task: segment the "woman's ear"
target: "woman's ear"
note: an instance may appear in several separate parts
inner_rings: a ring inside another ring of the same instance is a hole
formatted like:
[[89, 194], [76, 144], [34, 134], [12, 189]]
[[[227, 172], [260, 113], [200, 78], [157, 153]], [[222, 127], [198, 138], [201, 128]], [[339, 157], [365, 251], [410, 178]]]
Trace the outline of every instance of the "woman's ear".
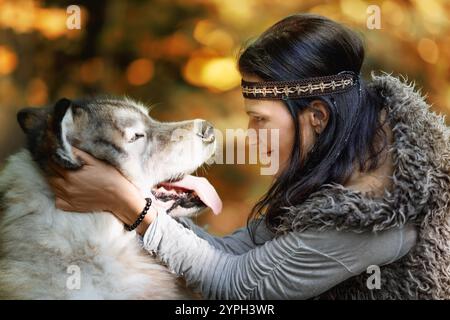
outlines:
[[309, 118], [311, 127], [312, 127], [316, 134], [320, 134], [326, 127], [328, 123], [329, 117], [329, 110], [325, 103], [321, 100], [316, 99], [318, 100], [313, 100], [309, 105], [308, 109], [310, 110], [310, 114]]

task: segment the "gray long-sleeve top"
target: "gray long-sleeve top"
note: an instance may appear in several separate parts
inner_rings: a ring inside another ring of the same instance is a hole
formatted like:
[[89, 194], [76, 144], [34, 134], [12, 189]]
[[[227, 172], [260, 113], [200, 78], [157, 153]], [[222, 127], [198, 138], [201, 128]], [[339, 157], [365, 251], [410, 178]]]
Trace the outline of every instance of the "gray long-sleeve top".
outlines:
[[206, 299], [307, 299], [318, 295], [347, 279], [366, 271], [368, 266], [389, 264], [407, 253], [416, 242], [417, 232], [414, 226], [410, 225], [402, 228], [376, 233], [358, 233], [339, 231], [321, 231], [291, 232], [285, 235], [276, 237], [266, 228], [264, 223], [259, 223], [255, 233], [258, 245], [254, 245], [246, 226], [225, 237], [218, 237], [211, 235], [188, 218], [173, 218], [165, 213], [160, 212], [143, 236], [143, 245], [146, 250], [157, 255], [171, 270], [186, 279], [187, 284]]

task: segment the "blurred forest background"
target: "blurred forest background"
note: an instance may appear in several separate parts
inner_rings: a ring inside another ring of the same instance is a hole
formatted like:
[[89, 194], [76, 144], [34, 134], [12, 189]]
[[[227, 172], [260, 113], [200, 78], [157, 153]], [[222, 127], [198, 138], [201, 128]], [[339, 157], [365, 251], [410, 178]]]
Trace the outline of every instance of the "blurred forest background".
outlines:
[[[366, 39], [367, 57], [364, 72], [366, 78], [371, 70], [392, 72], [405, 75], [417, 82], [437, 112], [450, 114], [450, 0], [392, 0], [380, 1], [346, 0], [328, 1], [306, 0], [161, 0], [107, 1], [103, 0], [63, 1], [0, 0], [0, 167], [7, 156], [20, 148], [24, 141], [15, 118], [17, 110], [26, 106], [41, 106], [52, 103], [61, 97], [72, 98], [101, 93], [129, 96], [157, 107], [151, 112], [156, 119], [172, 121], [195, 118], [207, 119], [224, 132], [225, 128], [246, 128], [247, 121], [239, 88], [240, 77], [236, 69], [236, 57], [241, 46], [287, 15], [300, 12], [317, 13], [344, 23], [361, 32]], [[224, 211], [219, 217], [206, 212], [196, 221], [202, 225], [208, 225], [211, 233], [223, 235], [244, 224], [251, 207], [268, 187], [269, 179], [260, 175], [253, 165], [212, 165], [207, 176], [216, 187], [224, 202]], [[67, 5], [79, 5], [81, 9], [81, 30], [70, 30], [66, 27]], [[378, 5], [381, 10], [381, 29], [369, 30], [366, 25], [368, 5]]]

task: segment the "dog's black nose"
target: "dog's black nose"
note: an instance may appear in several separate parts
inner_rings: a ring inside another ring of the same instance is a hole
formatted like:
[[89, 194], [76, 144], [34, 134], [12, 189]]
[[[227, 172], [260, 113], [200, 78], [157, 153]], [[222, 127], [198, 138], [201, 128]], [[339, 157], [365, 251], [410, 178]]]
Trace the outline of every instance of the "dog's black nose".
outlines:
[[197, 135], [201, 137], [204, 142], [210, 143], [214, 141], [215, 139], [214, 131], [214, 127], [208, 122], [203, 120], [198, 127], [198, 130]]

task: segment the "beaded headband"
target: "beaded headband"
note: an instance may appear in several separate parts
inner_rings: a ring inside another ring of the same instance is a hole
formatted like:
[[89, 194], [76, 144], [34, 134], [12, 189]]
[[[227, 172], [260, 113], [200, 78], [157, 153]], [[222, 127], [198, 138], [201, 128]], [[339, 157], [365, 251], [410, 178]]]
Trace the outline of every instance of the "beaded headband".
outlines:
[[290, 81], [274, 81], [250, 82], [242, 80], [241, 85], [243, 97], [249, 99], [263, 99], [282, 100], [309, 97], [334, 93], [340, 93], [348, 91], [359, 82], [358, 76], [354, 72], [348, 71], [343, 71], [335, 75], [321, 77], [317, 77]]

